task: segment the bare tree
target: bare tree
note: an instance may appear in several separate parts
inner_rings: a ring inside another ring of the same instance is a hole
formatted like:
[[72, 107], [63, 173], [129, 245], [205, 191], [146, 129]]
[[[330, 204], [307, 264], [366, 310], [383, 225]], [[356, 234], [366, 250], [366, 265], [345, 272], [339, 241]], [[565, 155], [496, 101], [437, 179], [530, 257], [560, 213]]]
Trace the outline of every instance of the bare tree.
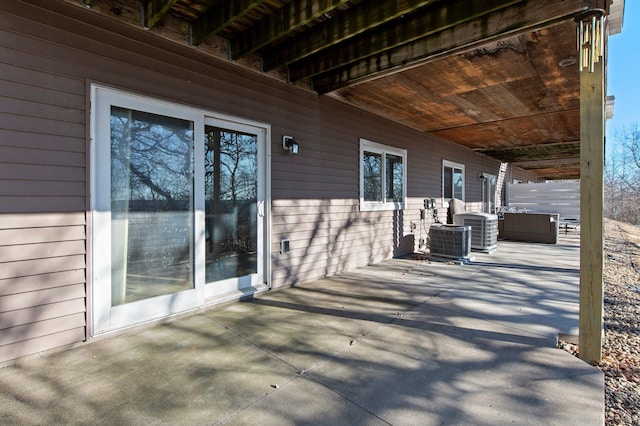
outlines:
[[605, 175], [605, 216], [613, 219], [635, 224], [640, 224], [640, 124], [637, 122], [623, 126], [615, 132], [614, 142], [607, 150], [607, 157]]
[[192, 193], [193, 153], [193, 132], [190, 122], [121, 108], [114, 108], [111, 118], [112, 196], [115, 201], [125, 199], [135, 202], [145, 202], [148, 209], [152, 205], [161, 210], [183, 210], [189, 207], [181, 206], [179, 201], [189, 201]]

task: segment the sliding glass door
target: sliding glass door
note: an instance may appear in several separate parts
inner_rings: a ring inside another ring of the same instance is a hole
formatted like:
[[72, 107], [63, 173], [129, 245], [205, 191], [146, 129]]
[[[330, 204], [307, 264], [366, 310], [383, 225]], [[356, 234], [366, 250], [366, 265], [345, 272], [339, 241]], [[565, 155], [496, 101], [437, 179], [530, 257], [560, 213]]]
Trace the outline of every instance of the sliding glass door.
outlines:
[[92, 119], [92, 196], [93, 232], [92, 245], [94, 334], [170, 315], [210, 303], [239, 297], [264, 285], [264, 211], [266, 180], [266, 137], [268, 128], [210, 116], [204, 112], [186, 107], [125, 94], [105, 88], [94, 87]]

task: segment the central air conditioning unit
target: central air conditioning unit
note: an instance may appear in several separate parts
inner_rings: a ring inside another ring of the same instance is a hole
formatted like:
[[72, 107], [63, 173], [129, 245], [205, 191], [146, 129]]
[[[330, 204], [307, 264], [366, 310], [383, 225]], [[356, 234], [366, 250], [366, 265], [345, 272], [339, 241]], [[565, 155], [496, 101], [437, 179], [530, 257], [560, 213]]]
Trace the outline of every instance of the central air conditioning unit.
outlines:
[[485, 213], [463, 213], [454, 215], [454, 224], [471, 227], [471, 249], [475, 251], [490, 252], [494, 251], [497, 247], [498, 227], [498, 219], [497, 215]]
[[468, 226], [464, 226], [441, 224], [432, 224], [429, 229], [430, 247], [430, 253], [432, 257], [437, 257], [461, 261], [465, 262], [469, 260], [471, 245], [471, 228]]

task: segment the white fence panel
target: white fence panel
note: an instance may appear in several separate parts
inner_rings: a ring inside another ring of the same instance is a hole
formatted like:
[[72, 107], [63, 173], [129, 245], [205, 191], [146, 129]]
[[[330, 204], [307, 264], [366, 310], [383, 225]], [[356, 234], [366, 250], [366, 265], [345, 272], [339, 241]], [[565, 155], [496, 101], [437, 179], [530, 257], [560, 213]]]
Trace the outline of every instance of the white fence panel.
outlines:
[[508, 184], [508, 193], [507, 206], [519, 210], [526, 210], [527, 212], [554, 213], [560, 214], [561, 220], [565, 219], [580, 220], [580, 182], [548, 182], [546, 183]]

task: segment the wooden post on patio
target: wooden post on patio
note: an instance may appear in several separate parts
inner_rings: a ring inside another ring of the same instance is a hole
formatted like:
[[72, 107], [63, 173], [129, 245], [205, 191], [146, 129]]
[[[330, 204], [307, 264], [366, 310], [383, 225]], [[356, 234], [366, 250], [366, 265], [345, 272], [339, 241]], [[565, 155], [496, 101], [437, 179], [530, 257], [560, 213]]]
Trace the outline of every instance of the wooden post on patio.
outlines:
[[579, 355], [581, 359], [592, 364], [600, 362], [602, 355], [603, 294], [603, 183], [604, 161], [604, 130], [605, 126], [604, 103], [604, 69], [605, 59], [601, 58], [593, 67], [592, 73], [588, 67], [580, 70], [580, 189], [581, 202], [580, 213], [580, 260]]

